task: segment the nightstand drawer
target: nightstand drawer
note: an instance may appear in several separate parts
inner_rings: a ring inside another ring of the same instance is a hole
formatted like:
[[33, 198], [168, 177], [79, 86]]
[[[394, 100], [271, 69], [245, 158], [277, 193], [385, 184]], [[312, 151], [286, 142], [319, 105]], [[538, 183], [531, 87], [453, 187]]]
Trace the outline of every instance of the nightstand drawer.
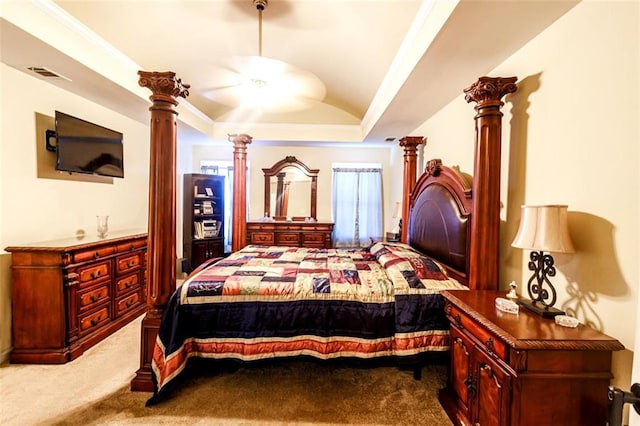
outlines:
[[483, 327], [471, 318], [464, 312], [450, 302], [447, 302], [445, 306], [446, 311], [452, 323], [463, 330], [487, 350], [491, 354], [505, 361], [507, 357], [507, 348], [505, 344], [487, 329]]

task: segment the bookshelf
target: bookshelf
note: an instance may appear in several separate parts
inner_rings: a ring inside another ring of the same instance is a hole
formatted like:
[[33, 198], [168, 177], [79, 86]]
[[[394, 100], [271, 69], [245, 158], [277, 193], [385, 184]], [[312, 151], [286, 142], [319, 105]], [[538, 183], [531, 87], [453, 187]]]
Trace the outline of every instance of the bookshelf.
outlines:
[[184, 174], [184, 182], [183, 197], [184, 201], [183, 224], [183, 246], [185, 262], [183, 262], [183, 270], [188, 273], [209, 258], [224, 256], [224, 176], [201, 174]]

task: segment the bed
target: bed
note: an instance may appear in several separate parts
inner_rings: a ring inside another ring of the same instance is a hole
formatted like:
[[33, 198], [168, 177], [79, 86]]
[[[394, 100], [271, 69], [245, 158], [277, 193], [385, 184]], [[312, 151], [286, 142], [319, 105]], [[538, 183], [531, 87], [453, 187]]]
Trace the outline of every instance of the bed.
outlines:
[[[148, 403], [158, 402], [169, 392], [191, 358], [233, 359], [244, 362], [302, 356], [325, 360], [339, 358], [365, 359], [391, 357], [400, 361], [413, 360], [424, 354], [447, 351], [449, 345], [447, 323], [443, 310], [442, 288], [498, 289], [500, 140], [502, 96], [516, 91], [515, 78], [482, 78], [465, 90], [467, 101], [477, 102], [474, 179], [435, 160], [429, 161], [424, 172], [416, 179], [417, 147], [424, 141], [422, 137], [408, 136], [399, 140], [404, 152], [403, 228], [400, 243], [375, 242], [367, 248], [349, 250], [256, 246], [246, 246], [246, 218], [240, 212], [246, 211], [244, 174], [234, 176], [233, 252], [229, 257], [197, 268], [179, 288], [175, 291], [175, 164], [177, 97], [187, 97], [189, 88], [170, 72], [156, 73], [140, 71], [140, 85], [152, 89], [149, 233], [147, 278], [148, 310], [142, 323], [140, 368], [131, 383], [131, 390], [154, 392]], [[252, 138], [247, 135], [229, 135], [234, 145], [234, 171], [245, 170], [247, 150]]]

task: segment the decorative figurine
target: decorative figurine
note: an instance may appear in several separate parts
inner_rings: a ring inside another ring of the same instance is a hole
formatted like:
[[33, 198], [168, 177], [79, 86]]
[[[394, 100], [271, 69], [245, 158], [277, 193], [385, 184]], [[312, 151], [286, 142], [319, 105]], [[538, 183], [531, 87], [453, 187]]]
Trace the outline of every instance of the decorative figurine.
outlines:
[[517, 300], [519, 297], [516, 292], [516, 288], [517, 286], [515, 282], [516, 281], [511, 281], [509, 285], [509, 291], [506, 296], [508, 299], [513, 300]]

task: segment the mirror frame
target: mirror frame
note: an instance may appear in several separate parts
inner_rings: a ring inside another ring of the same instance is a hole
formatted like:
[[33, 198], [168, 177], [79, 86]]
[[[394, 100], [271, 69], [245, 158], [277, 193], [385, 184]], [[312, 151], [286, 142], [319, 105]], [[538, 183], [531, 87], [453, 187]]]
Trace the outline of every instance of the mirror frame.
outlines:
[[[264, 201], [264, 212], [271, 214], [270, 205], [270, 178], [276, 176], [286, 167], [295, 167], [308, 177], [312, 178], [311, 179], [310, 212], [310, 217], [316, 220], [317, 190], [317, 177], [320, 169], [311, 169], [294, 156], [288, 156], [276, 163], [270, 168], [263, 168], [264, 178], [265, 178]], [[283, 220], [287, 217], [273, 215], [274, 220]], [[292, 217], [293, 220], [304, 220], [306, 217]]]

